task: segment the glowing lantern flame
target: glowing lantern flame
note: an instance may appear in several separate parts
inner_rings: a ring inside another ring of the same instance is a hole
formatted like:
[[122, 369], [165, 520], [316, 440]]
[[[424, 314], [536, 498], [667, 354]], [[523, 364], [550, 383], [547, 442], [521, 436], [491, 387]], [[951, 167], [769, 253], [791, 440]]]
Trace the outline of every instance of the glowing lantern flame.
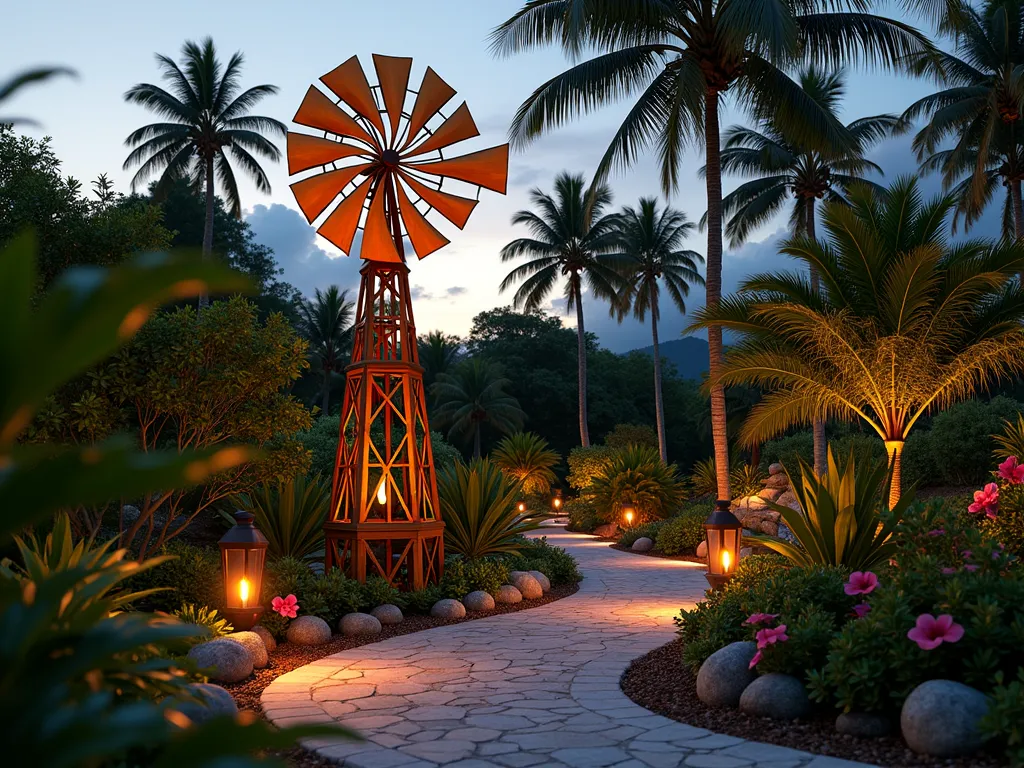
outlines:
[[239, 590], [241, 605], [243, 608], [247, 607], [249, 597], [250, 587], [248, 580], [245, 578], [241, 578], [239, 585]]
[[376, 499], [379, 504], [384, 505], [387, 503], [387, 491], [385, 481], [383, 477], [380, 482], [376, 491]]
[[722, 566], [723, 573], [728, 573], [730, 569], [731, 565], [731, 553], [727, 550], [723, 550], [721, 554], [721, 558]]
[[561, 499], [556, 497], [553, 502], [554, 506], [556, 509], [560, 508], [561, 504]]
[[634, 512], [631, 510], [627, 510], [625, 513], [625, 517], [627, 524], [632, 524], [634, 517]]
[[521, 512], [525, 512], [526, 508], [526, 506], [524, 502], [520, 502], [518, 505], [518, 511]]

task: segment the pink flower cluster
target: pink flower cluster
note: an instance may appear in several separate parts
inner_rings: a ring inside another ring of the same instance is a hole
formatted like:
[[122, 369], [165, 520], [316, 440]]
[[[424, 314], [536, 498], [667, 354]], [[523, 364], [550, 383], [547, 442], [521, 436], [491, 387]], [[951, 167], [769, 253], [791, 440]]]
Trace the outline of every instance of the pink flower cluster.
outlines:
[[757, 626], [763, 624], [772, 624], [778, 618], [779, 614], [754, 613], [744, 621], [744, 625], [753, 626]]
[[752, 658], [749, 664], [749, 669], [753, 669], [763, 658], [763, 650], [769, 646], [781, 642], [788, 641], [789, 637], [786, 633], [787, 625], [783, 624], [777, 627], [771, 628], [772, 627], [762, 629], [757, 632], [755, 637], [758, 650]]
[[844, 586], [845, 593], [850, 596], [871, 594], [878, 586], [878, 577], [872, 572], [858, 572], [851, 573], [848, 581]]
[[283, 598], [279, 596], [273, 598], [271, 605], [272, 610], [286, 618], [296, 618], [299, 606], [295, 595], [290, 593], [287, 597]]
[[1024, 465], [1019, 464], [1017, 456], [1011, 456], [998, 466], [998, 473], [999, 477], [1014, 485], [1024, 483]]
[[965, 631], [963, 627], [955, 622], [951, 615], [945, 614], [936, 617], [930, 614], [922, 614], [917, 618], [915, 627], [908, 631], [907, 637], [918, 644], [922, 650], [931, 650], [936, 648], [944, 642], [949, 643], [958, 642], [964, 635]]
[[[999, 490], [996, 483], [989, 483], [981, 490], [974, 492], [974, 502], [969, 505], [968, 511], [973, 514], [984, 514], [991, 519], [995, 519], [998, 511]], [[1002, 472], [1002, 464], [1000, 471]]]

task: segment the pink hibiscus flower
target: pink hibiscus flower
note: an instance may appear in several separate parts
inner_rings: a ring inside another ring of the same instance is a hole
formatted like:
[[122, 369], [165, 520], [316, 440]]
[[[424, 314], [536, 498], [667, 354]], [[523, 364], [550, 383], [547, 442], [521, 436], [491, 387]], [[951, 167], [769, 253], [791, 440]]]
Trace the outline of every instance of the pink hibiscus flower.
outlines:
[[936, 537], [941, 536], [945, 534], [945, 530], [941, 528], [930, 530], [927, 535], [932, 537]]
[[871, 610], [871, 606], [866, 603], [862, 603], [857, 605], [853, 607], [853, 612], [858, 618], [862, 618], [868, 614]]
[[761, 650], [758, 650], [752, 658], [748, 666], [748, 669], [754, 669], [757, 665], [763, 658], [763, 654]]
[[965, 570], [969, 572], [973, 572], [978, 570], [979, 566], [975, 564], [968, 564], [964, 566]]
[[951, 575], [957, 572], [957, 568], [948, 567], [944, 567], [941, 571], [943, 575]]
[[998, 476], [1012, 484], [1019, 484], [1024, 483], [1024, 465], [1019, 464], [1017, 456], [1010, 456], [998, 466]]
[[850, 577], [844, 588], [845, 593], [850, 596], [864, 594], [869, 594], [877, 588], [878, 584], [878, 577], [872, 572], [858, 572], [851, 573]]
[[287, 597], [283, 598], [279, 596], [273, 598], [271, 604], [272, 610], [286, 618], [296, 618], [299, 606], [295, 595], [290, 593]]
[[779, 614], [754, 613], [743, 622], [744, 625], [755, 626], [763, 624], [771, 624], [778, 618]]
[[907, 632], [907, 637], [917, 643], [922, 650], [932, 650], [944, 642], [953, 643], [958, 642], [964, 635], [965, 630], [962, 626], [956, 623], [951, 615], [945, 614], [936, 617], [929, 614], [922, 614], [917, 618], [915, 627]]
[[996, 483], [989, 483], [981, 490], [974, 492], [974, 502], [968, 506], [968, 511], [973, 514], [979, 514], [983, 513], [994, 519], [998, 508], [999, 490]]
[[786, 642], [789, 638], [786, 632], [787, 626], [784, 624], [774, 628], [767, 628], [760, 630], [756, 633], [757, 649], [763, 649], [778, 642]]

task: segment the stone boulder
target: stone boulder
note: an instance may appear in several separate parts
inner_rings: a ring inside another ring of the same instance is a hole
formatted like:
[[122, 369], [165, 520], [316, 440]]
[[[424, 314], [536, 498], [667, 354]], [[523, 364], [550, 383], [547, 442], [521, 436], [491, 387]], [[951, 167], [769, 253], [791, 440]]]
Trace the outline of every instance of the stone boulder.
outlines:
[[443, 599], [436, 602], [431, 609], [431, 616], [439, 618], [452, 619], [459, 619], [466, 616], [466, 609], [462, 602], [454, 599]]
[[371, 611], [371, 615], [377, 619], [383, 625], [394, 625], [402, 622], [404, 618], [402, 611], [398, 606], [391, 604], [385, 604], [375, 608]]
[[178, 699], [165, 699], [166, 706], [184, 714], [195, 724], [200, 724], [220, 716], [235, 716], [238, 712], [238, 707], [230, 693], [222, 687], [207, 683], [193, 683], [186, 686], [186, 690], [194, 695], [198, 701], [186, 701]]
[[276, 650], [277, 642], [271, 632], [261, 625], [255, 625], [252, 630], [255, 633], [260, 636], [268, 653], [272, 653]]
[[195, 646], [188, 653], [188, 658], [196, 663], [197, 667], [212, 679], [231, 683], [243, 680], [253, 673], [253, 659], [249, 649], [237, 642], [223, 638], [218, 638]]
[[323, 619], [310, 615], [304, 615], [292, 620], [289, 625], [286, 634], [287, 641], [300, 645], [305, 645], [309, 646], [325, 644], [331, 640], [332, 635], [330, 627]]
[[654, 541], [648, 537], [639, 537], [633, 544], [631, 548], [633, 551], [640, 552], [648, 552], [652, 550], [654, 546]]
[[788, 490], [778, 498], [775, 503], [781, 506], [785, 506], [798, 511], [801, 509], [799, 502], [792, 490]]
[[756, 673], [748, 667], [757, 650], [756, 644], [752, 641], [733, 642], [720, 649], [707, 658], [698, 671], [696, 686], [698, 698], [708, 706], [721, 706], [736, 707], [745, 689], [755, 680]]
[[494, 610], [495, 606], [495, 598], [485, 591], [477, 590], [466, 595], [463, 600], [463, 604], [467, 610], [476, 612], [489, 611]]
[[537, 570], [532, 570], [527, 572], [536, 579], [541, 586], [544, 593], [550, 592], [552, 586], [550, 581], [546, 575], [542, 572]]
[[838, 733], [861, 738], [877, 738], [887, 735], [891, 730], [892, 723], [888, 717], [876, 713], [860, 712], [851, 712], [849, 713], [842, 713], [837, 717], [835, 726]]
[[779, 490], [788, 489], [790, 486], [788, 478], [784, 473], [778, 473], [780, 474], [770, 475], [765, 482], [765, 489], [777, 489]]
[[617, 523], [606, 523], [595, 528], [594, 535], [603, 538], [615, 538], [618, 533], [618, 527]]
[[515, 587], [510, 585], [502, 585], [494, 596], [495, 603], [514, 604], [522, 602], [523, 596], [521, 592]]
[[243, 645], [251, 654], [254, 668], [259, 669], [265, 668], [269, 662], [267, 648], [262, 638], [258, 633], [251, 631], [240, 631], [226, 635], [225, 638]]
[[339, 622], [339, 631], [347, 637], [379, 634], [382, 630], [382, 625], [380, 620], [371, 614], [356, 612], [344, 615]]
[[784, 466], [780, 463], [776, 462], [771, 464], [768, 469], [769, 475], [771, 476], [780, 474], [784, 474]]
[[979, 722], [988, 710], [988, 701], [986, 696], [978, 690], [957, 682], [946, 680], [930, 680], [916, 687], [904, 701], [900, 719], [902, 734], [909, 747], [916, 752], [942, 758], [970, 754], [982, 748], [982, 737]]
[[519, 591], [524, 599], [528, 600], [537, 599], [543, 596], [543, 590], [539, 582], [531, 575], [527, 572], [514, 571], [509, 574], [510, 583]]
[[707, 559], [707, 543], [706, 539], [701, 541], [698, 545], [696, 549], [696, 556], [699, 558]]
[[771, 673], [758, 677], [743, 690], [739, 703], [740, 710], [750, 715], [781, 720], [794, 720], [806, 715], [810, 709], [810, 702], [805, 688], [801, 681], [793, 676], [777, 673]]

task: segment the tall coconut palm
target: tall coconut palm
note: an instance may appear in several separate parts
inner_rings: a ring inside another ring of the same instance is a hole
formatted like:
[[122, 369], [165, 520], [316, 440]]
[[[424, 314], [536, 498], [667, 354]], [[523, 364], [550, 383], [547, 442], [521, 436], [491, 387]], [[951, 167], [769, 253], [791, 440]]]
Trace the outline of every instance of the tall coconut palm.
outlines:
[[[728, 219], [725, 232], [734, 248], [742, 244], [752, 232], [775, 216], [793, 198], [790, 225], [794, 235], [804, 234], [811, 239], [816, 237], [816, 201], [820, 199], [843, 201], [846, 190], [855, 182], [870, 183], [860, 178], [868, 170], [882, 175], [882, 169], [863, 155], [870, 147], [899, 128], [901, 123], [897, 116], [884, 114], [855, 120], [846, 126], [854, 145], [803, 144], [789, 139], [784, 128], [768, 120], [761, 131], [734, 125], [725, 132], [725, 145], [721, 153], [722, 172], [755, 176], [722, 199], [723, 215]], [[841, 73], [826, 74], [812, 66], [804, 69], [799, 76], [800, 88], [823, 110], [837, 117], [844, 91], [844, 81]], [[813, 469], [819, 477], [825, 473], [827, 447], [824, 422], [816, 419], [813, 424]], [[819, 284], [813, 267], [811, 277], [812, 286]]]
[[436, 380], [439, 375], [448, 371], [458, 361], [462, 348], [462, 343], [459, 337], [436, 330], [418, 339], [419, 362], [424, 369], [424, 385], [428, 390]]
[[[929, 168], [940, 168], [947, 186], [951, 186], [969, 169], [969, 183], [959, 189], [961, 206], [973, 222], [992, 195], [992, 170], [1002, 168], [1006, 173], [1000, 179], [1008, 186], [1015, 233], [1018, 238], [1024, 237], [1024, 203], [1022, 199], [1022, 156], [1019, 148], [1024, 139], [1024, 81], [1019, 74], [1024, 66], [1024, 5], [1015, 1], [987, 0], [978, 9], [962, 2], [954, 24], [953, 53], [913, 57], [913, 68], [917, 74], [930, 75], [942, 89], [915, 102], [903, 114], [907, 122], [926, 115], [929, 121], [915, 137], [914, 148]], [[937, 150], [951, 138], [954, 146], [937, 155]]]
[[347, 291], [340, 290], [337, 285], [331, 285], [324, 292], [317, 288], [313, 300], [306, 300], [300, 307], [303, 333], [309, 342], [309, 355], [322, 374], [321, 415], [326, 416], [329, 412], [331, 384], [334, 373], [343, 371], [348, 362], [352, 346], [352, 327], [355, 304], [347, 299]]
[[578, 395], [581, 444], [587, 448], [590, 444], [587, 416], [586, 340], [582, 299], [584, 281], [594, 296], [612, 299], [621, 286], [621, 279], [615, 270], [615, 261], [607, 256], [617, 248], [617, 215], [604, 213], [612, 198], [610, 190], [602, 184], [588, 191], [584, 175], [562, 172], [555, 179], [553, 196], [535, 188], [529, 194], [538, 212], [522, 210], [513, 215], [512, 224], [527, 226], [533, 237], [516, 239], [501, 249], [502, 262], [527, 259], [526, 263], [514, 268], [501, 283], [500, 291], [522, 282], [514, 296], [514, 306], [530, 311], [538, 309], [552, 292], [562, 276], [566, 277], [564, 292], [568, 312], [576, 310], [578, 346]]
[[653, 349], [656, 422], [661, 460], [667, 463], [667, 455], [658, 330], [660, 315], [662, 282], [671, 301], [682, 314], [686, 312], [685, 300], [691, 284], [704, 285], [704, 280], [697, 270], [704, 260], [698, 252], [681, 248], [683, 241], [693, 232], [694, 226], [683, 213], [667, 206], [659, 212], [656, 198], [641, 198], [637, 208], [627, 207], [622, 212], [619, 228], [622, 252], [622, 271], [627, 283], [618, 298], [617, 307], [620, 320], [630, 309], [637, 320], [643, 323], [650, 311]]
[[507, 393], [506, 389], [512, 382], [505, 377], [499, 365], [476, 358], [461, 362], [449, 373], [440, 374], [431, 391], [437, 405], [434, 417], [439, 426], [448, 427], [448, 437], [461, 436], [472, 440], [474, 458], [481, 458], [483, 425], [488, 425], [500, 433], [509, 434], [521, 428], [525, 415], [517, 399]]
[[804, 273], [763, 274], [747, 278], [737, 295], [699, 314], [697, 327], [716, 323], [738, 332], [742, 339], [729, 352], [718, 375], [720, 383], [753, 383], [767, 389], [741, 429], [740, 440], [750, 445], [817, 418], [861, 419], [883, 439], [893, 467], [890, 506], [900, 499], [902, 446], [923, 414], [972, 396], [999, 377], [1024, 371], [1024, 291], [1012, 277], [1024, 266], [1024, 247], [1014, 243], [979, 240], [950, 245], [944, 233], [955, 202], [949, 195], [923, 203], [915, 179], [897, 179], [883, 197], [867, 186], [849, 191], [849, 206], [832, 201], [823, 205], [824, 240], [795, 237], [784, 243], [783, 252], [818, 270], [823, 284], [817, 293]]
[[181, 66], [169, 57], [157, 53], [156, 59], [170, 90], [148, 83], [136, 84], [124, 94], [125, 101], [147, 107], [166, 121], [145, 126], [131, 133], [124, 143], [133, 150], [124, 163], [124, 170], [139, 166], [132, 183], [133, 190], [156, 174], [161, 173], [153, 195], [158, 198], [166, 193], [175, 178], [186, 177], [205, 192], [206, 213], [202, 252], [207, 258], [212, 251], [214, 214], [215, 176], [219, 178], [231, 214], [240, 217], [242, 208], [232, 161], [253, 181], [260, 192], [270, 194], [270, 182], [257, 157], [278, 161], [281, 152], [267, 136], [284, 137], [287, 132], [285, 125], [276, 119], [250, 114], [250, 110], [266, 96], [277, 93], [277, 86], [262, 84], [240, 91], [240, 83], [243, 55], [237, 51], [224, 66], [218, 57], [212, 39], [207, 37], [200, 43], [189, 41], [183, 45]]
[[[794, 141], [852, 145], [852, 140], [836, 118], [816, 105], [785, 72], [802, 63], [813, 62], [831, 68], [859, 59], [886, 64], [934, 47], [924, 36], [906, 24], [863, 12], [866, 3], [780, 0], [767, 4], [758, 0], [695, 0], [683, 3], [666, 0], [532, 0], [493, 32], [493, 48], [504, 55], [555, 44], [576, 60], [594, 54], [537, 88], [518, 110], [509, 133], [517, 148], [563, 123], [624, 97], [635, 100], [599, 165], [594, 180], [600, 183], [614, 166], [630, 166], [646, 149], [657, 148], [663, 189], [668, 193], [677, 186], [683, 152], [688, 144], [704, 145], [708, 202], [706, 304], [715, 308], [721, 296], [722, 240], [722, 203], [719, 114], [722, 99], [730, 95], [737, 105], [784, 128]], [[719, 500], [730, 499], [724, 389], [717, 383], [710, 389]], [[718, 382], [723, 350], [721, 326], [708, 327], [710, 378]]]

